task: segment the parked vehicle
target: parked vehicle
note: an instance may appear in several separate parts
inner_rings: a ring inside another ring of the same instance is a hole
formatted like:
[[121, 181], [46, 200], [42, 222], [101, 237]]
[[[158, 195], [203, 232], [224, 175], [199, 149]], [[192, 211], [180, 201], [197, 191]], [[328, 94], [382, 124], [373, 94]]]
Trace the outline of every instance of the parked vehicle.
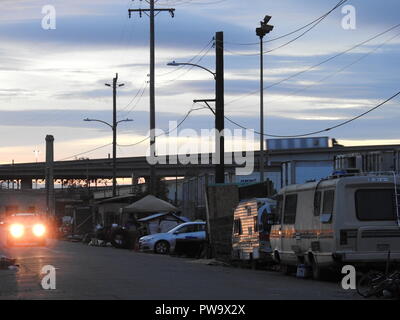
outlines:
[[234, 223], [232, 239], [232, 259], [237, 260], [271, 260], [271, 248], [269, 235], [270, 235], [271, 228], [275, 220], [274, 211], [276, 204], [275, 200], [265, 198], [261, 199], [253, 198], [254, 199], [242, 200], [236, 208], [234, 212]]
[[341, 176], [316, 182], [290, 186], [283, 188], [278, 195], [277, 213], [280, 218], [272, 228], [271, 237], [272, 255], [274, 260], [279, 263], [285, 272], [288, 268], [302, 263], [312, 267], [314, 278], [319, 278], [322, 270], [348, 264], [358, 266], [368, 264], [382, 264], [386, 262], [387, 252], [391, 251], [392, 261], [400, 262], [400, 226], [399, 203], [400, 198], [397, 192], [399, 181], [396, 175], [387, 175], [369, 174], [354, 176]]
[[141, 251], [147, 251], [154, 252], [159, 254], [163, 254], [172, 253], [175, 251], [176, 242], [180, 240], [193, 240], [206, 241], [206, 222], [188, 222], [177, 226], [166, 233], [162, 233], [145, 236], [139, 239], [139, 247]]
[[6, 243], [9, 247], [17, 245], [29, 245], [34, 244], [42, 246], [46, 246], [46, 241], [48, 230], [48, 226], [44, 218], [40, 215], [35, 214], [31, 213], [18, 213], [12, 215], [8, 217], [5, 224], [6, 228]]

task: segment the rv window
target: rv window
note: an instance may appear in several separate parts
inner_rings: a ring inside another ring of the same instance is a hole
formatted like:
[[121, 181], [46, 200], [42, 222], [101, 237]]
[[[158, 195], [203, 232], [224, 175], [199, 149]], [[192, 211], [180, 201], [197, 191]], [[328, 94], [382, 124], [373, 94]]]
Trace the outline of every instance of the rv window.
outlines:
[[295, 224], [297, 208], [297, 198], [298, 198], [297, 194], [293, 195], [290, 195], [286, 196], [285, 200], [284, 217], [284, 224]]
[[321, 207], [321, 195], [322, 195], [321, 191], [317, 191], [316, 193], [315, 191], [314, 202], [314, 216], [318, 216], [320, 215]]
[[254, 218], [254, 231], [257, 232], [259, 231], [258, 218], [256, 215]]
[[236, 219], [234, 222], [234, 234], [238, 234], [241, 235], [242, 233], [242, 228], [241, 221], [240, 219]]
[[277, 207], [273, 210], [275, 210], [276, 219], [275, 224], [281, 224], [282, 215], [283, 211], [283, 196], [281, 195], [280, 194], [277, 198]]
[[253, 234], [252, 227], [248, 227], [248, 234], [251, 235]]
[[245, 207], [246, 209], [248, 217], [249, 216], [253, 215], [252, 214], [252, 210], [251, 206], [247, 206]]
[[396, 220], [396, 207], [393, 189], [366, 189], [362, 190], [358, 190], [355, 195], [356, 207], [356, 211], [358, 219], [362, 221], [377, 221], [392, 220]]
[[326, 191], [324, 192], [323, 203], [323, 209], [322, 214], [331, 214], [333, 213], [334, 205], [335, 190], [331, 190], [330, 191]]

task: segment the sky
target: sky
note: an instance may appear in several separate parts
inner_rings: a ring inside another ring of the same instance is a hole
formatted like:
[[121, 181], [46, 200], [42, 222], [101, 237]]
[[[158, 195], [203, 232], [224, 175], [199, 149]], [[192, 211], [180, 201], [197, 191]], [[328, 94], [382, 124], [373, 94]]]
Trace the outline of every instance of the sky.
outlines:
[[[398, 24], [399, 1], [349, 0], [296, 40], [306, 29], [278, 40], [268, 41], [291, 32], [309, 23], [332, 9], [339, 0], [251, 0], [158, 0], [157, 8], [176, 8], [174, 19], [165, 11], [156, 16], [156, 122], [158, 128], [167, 131], [170, 121], [180, 122], [191, 109], [203, 106], [193, 106], [193, 99], [214, 98], [214, 83], [211, 74], [197, 68], [166, 66], [171, 61], [183, 62], [192, 61], [210, 69], [215, 70], [215, 50], [211, 44], [216, 31], [223, 31], [225, 40], [225, 114], [231, 119], [248, 128], [259, 130], [259, 48], [255, 30], [265, 15], [270, 15], [274, 29], [265, 39], [265, 61], [265, 128], [267, 134], [290, 136], [328, 128], [367, 111], [399, 91], [397, 76], [400, 72], [400, 26], [350, 51], [305, 72], [301, 72]], [[0, 163], [43, 161], [45, 156], [45, 135], [52, 134], [55, 138], [55, 160], [73, 159], [77, 157], [104, 158], [112, 151], [110, 146], [99, 148], [112, 142], [111, 129], [99, 123], [83, 122], [86, 117], [112, 122], [112, 90], [104, 85], [118, 73], [120, 82], [126, 85], [118, 90], [118, 119], [132, 118], [133, 122], [121, 123], [118, 129], [118, 156], [124, 157], [145, 155], [149, 140], [137, 144], [148, 136], [149, 120], [149, 18], [135, 14], [129, 19], [128, 8], [148, 8], [147, 1], [109, 0], [0, 0], [0, 136]], [[398, 134], [399, 102], [397, 98], [357, 121], [320, 135], [335, 138], [344, 145], [393, 144], [400, 143]], [[179, 143], [199, 142], [195, 137], [185, 137], [184, 129], [202, 130], [214, 127], [214, 117], [208, 109], [192, 111], [179, 128]], [[56, 14], [56, 29], [46, 30], [42, 28], [43, 6], [54, 6]], [[356, 21], [355, 29], [343, 29], [342, 20], [347, 16], [341, 9], [346, 5], [354, 6]], [[257, 141], [245, 140], [240, 148], [257, 149]], [[159, 148], [167, 142], [165, 135], [157, 139]], [[233, 130], [236, 126], [226, 120], [226, 127]]]

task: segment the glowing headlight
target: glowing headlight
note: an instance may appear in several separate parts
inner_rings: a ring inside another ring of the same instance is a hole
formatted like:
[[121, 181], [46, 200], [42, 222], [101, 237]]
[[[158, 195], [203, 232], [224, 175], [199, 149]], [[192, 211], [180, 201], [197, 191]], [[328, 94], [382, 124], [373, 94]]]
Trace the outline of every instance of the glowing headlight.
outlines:
[[10, 231], [11, 235], [15, 238], [21, 238], [23, 236], [24, 232], [24, 226], [20, 224], [14, 224], [10, 226]]
[[35, 236], [40, 237], [44, 235], [46, 231], [45, 226], [41, 224], [38, 224], [34, 225], [34, 226], [32, 230]]

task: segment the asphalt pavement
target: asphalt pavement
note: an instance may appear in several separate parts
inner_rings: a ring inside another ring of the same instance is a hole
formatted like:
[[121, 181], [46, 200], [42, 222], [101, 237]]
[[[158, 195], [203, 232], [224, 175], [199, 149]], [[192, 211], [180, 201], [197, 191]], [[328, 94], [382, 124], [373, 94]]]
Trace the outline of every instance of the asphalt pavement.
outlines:
[[[219, 266], [210, 266], [196, 260], [151, 254], [147, 254], [113, 248], [93, 247], [79, 243], [51, 240], [48, 247], [27, 247], [5, 248], [0, 241], [0, 254], [15, 258], [20, 266], [17, 270], [0, 270], [0, 299], [88, 299], [179, 300], [227, 300], [314, 299], [359, 299], [355, 291], [344, 291], [337, 282], [321, 282], [282, 275], [278, 272], [260, 271]], [[42, 268], [47, 265], [56, 267], [56, 290], [44, 290], [41, 285], [43, 275]]]

